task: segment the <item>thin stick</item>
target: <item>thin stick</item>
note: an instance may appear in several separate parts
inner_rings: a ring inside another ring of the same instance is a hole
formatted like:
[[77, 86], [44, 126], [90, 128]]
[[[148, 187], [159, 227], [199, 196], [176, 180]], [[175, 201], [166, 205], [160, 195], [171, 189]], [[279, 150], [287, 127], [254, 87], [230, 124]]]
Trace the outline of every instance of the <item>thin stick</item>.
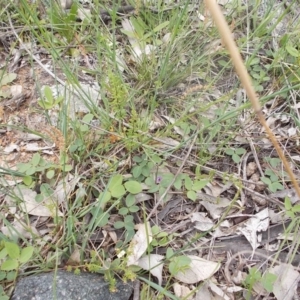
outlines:
[[290, 167], [288, 162], [285, 157], [283, 152], [278, 143], [273, 133], [267, 124], [263, 114], [261, 110], [261, 107], [252, 84], [251, 79], [244, 64], [238, 48], [235, 43], [228, 25], [218, 5], [215, 0], [205, 0], [206, 5], [210, 12], [219, 31], [223, 41], [228, 49], [233, 63], [243, 85], [251, 102], [253, 108], [260, 122], [265, 129], [268, 136], [275, 148], [292, 182], [300, 199], [300, 189], [295, 177]]

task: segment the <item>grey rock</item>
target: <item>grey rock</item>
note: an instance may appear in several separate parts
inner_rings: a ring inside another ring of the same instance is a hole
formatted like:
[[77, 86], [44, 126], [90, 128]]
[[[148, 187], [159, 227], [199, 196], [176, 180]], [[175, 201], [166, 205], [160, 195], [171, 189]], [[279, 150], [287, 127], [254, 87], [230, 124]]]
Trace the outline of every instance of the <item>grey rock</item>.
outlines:
[[124, 283], [120, 280], [117, 279], [116, 287], [117, 291], [112, 294], [109, 290], [109, 283], [104, 281], [103, 276], [96, 274], [86, 273], [82, 273], [79, 275], [64, 271], [56, 271], [58, 272], [44, 273], [30, 276], [22, 278], [17, 282], [16, 287], [11, 300], [103, 300], [128, 300], [132, 293], [133, 289], [133, 283]]

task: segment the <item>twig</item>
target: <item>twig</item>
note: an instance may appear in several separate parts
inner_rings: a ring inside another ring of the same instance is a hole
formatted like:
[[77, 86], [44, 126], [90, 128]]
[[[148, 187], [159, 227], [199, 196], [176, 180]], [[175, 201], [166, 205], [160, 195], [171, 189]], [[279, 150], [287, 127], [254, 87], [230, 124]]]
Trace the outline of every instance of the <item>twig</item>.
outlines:
[[156, 211], [159, 206], [160, 205], [161, 205], [165, 197], [174, 183], [177, 178], [177, 177], [181, 172], [186, 163], [187, 160], [189, 156], [196, 141], [198, 135], [198, 131], [195, 135], [193, 140], [189, 146], [188, 152], [187, 153], [183, 160], [174, 177], [164, 192], [160, 197], [150, 213], [147, 218], [147, 221], [149, 221], [151, 217]]
[[[232, 283], [231, 277], [230, 273], [229, 268], [235, 258], [238, 257], [243, 254], [247, 254], [252, 255], [253, 253], [253, 252], [249, 250], [246, 250], [235, 253], [225, 264], [224, 272], [225, 276], [229, 283]], [[283, 263], [277, 259], [263, 254], [258, 252], [254, 252], [254, 256], [255, 255], [259, 256], [269, 261], [272, 261], [272, 263], [276, 263], [280, 265], [284, 264]], [[298, 267], [294, 267], [293, 265], [293, 269], [299, 271], [300, 271], [300, 268]], [[273, 256], [275, 255], [274, 253]]]
[[257, 166], [259, 170], [261, 177], [265, 176], [264, 175], [264, 172], [263, 172], [258, 158], [257, 153], [252, 141], [248, 136], [247, 139], [249, 143], [251, 150]]
[[273, 204], [277, 205], [281, 208], [284, 208], [284, 204], [280, 201], [279, 200], [274, 198], [269, 195], [264, 195], [257, 192], [245, 186], [243, 186], [243, 189], [247, 190], [247, 191], [252, 194], [250, 195], [255, 195], [255, 196], [265, 200], [268, 202], [272, 202]]

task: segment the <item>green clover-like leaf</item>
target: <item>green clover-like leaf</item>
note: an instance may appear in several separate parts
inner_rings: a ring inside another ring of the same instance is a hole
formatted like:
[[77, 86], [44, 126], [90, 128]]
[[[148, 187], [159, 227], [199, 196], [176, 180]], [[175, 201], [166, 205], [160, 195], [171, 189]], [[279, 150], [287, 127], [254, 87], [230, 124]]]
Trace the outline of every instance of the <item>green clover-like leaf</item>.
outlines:
[[5, 242], [5, 249], [7, 250], [8, 256], [12, 259], [18, 259], [20, 256], [20, 249], [18, 245], [14, 243], [10, 242]]
[[123, 176], [119, 174], [115, 175], [111, 178], [111, 179], [109, 183], [109, 190], [115, 189], [113, 188], [116, 186], [120, 186], [122, 184], [123, 180]]
[[124, 222], [120, 221], [116, 221], [114, 224], [114, 228], [117, 229], [121, 229], [121, 228], [125, 227], [125, 226]]
[[113, 188], [110, 189], [110, 190], [112, 197], [119, 198], [123, 196], [123, 194], [124, 196], [126, 192], [124, 186], [120, 184], [121, 185], [114, 185]]
[[2, 263], [1, 268], [2, 271], [9, 271], [18, 269], [19, 264], [17, 260], [13, 259], [8, 259]]
[[124, 185], [127, 191], [133, 194], [137, 194], [141, 192], [142, 191], [142, 187], [140, 183], [136, 181], [130, 180], [132, 181], [126, 181]]
[[195, 191], [199, 191], [206, 186], [209, 182], [209, 180], [207, 179], [203, 179], [199, 180], [195, 180], [193, 183], [192, 190]]
[[129, 211], [132, 213], [138, 212], [139, 211], [139, 207], [135, 205], [129, 207]]
[[21, 263], [25, 263], [29, 261], [32, 256], [34, 249], [32, 246], [30, 246], [23, 248], [21, 251], [21, 252], [19, 260]]
[[119, 214], [122, 215], [127, 215], [129, 211], [127, 207], [123, 207], [119, 209]]
[[190, 200], [195, 201], [197, 199], [197, 195], [196, 192], [192, 191], [188, 191], [187, 194], [187, 196]]
[[127, 207], [129, 207], [135, 204], [136, 202], [135, 196], [132, 194], [128, 194], [125, 201]]

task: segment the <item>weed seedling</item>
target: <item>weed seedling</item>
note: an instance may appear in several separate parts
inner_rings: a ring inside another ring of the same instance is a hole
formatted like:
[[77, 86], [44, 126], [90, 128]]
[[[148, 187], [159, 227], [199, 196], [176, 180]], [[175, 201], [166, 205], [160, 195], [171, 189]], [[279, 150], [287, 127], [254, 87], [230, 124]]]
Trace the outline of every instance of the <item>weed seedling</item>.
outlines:
[[265, 172], [265, 176], [261, 177], [261, 181], [268, 185], [268, 187], [270, 190], [270, 191], [274, 193], [279, 190], [283, 190], [284, 187], [283, 186], [279, 181], [279, 180], [278, 176], [274, 173], [274, 171], [270, 169], [266, 169]]
[[[35, 249], [31, 246], [26, 247], [22, 249], [16, 243], [12, 242], [7, 242], [1, 241], [0, 246], [0, 281], [4, 283], [12, 282], [16, 280], [18, 274], [18, 270], [30, 260]], [[0, 284], [0, 300], [7, 300], [10, 298], [5, 295], [4, 290], [2, 284]]]
[[241, 159], [241, 157], [244, 153], [245, 155], [246, 150], [242, 148], [229, 148], [231, 149], [226, 149], [225, 153], [230, 156], [231, 156], [231, 157], [235, 163], [239, 163]]

